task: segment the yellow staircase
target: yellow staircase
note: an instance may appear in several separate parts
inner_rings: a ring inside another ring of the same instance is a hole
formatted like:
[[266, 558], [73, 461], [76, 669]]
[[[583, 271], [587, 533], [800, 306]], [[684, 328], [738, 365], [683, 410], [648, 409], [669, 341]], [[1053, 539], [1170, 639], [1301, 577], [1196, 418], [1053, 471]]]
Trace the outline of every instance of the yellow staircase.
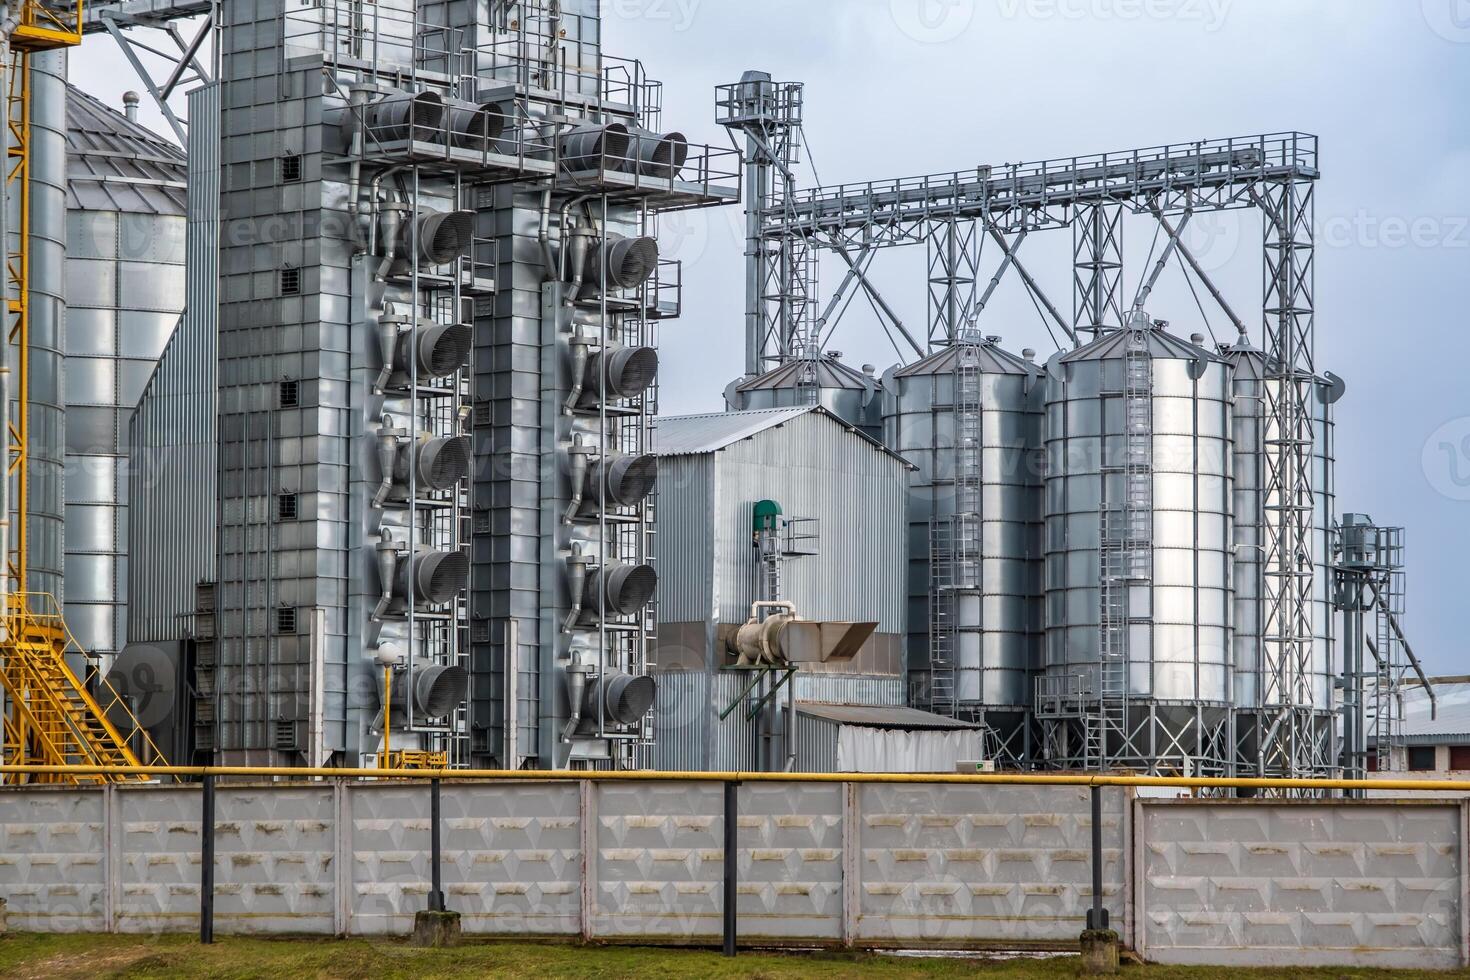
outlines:
[[[99, 678], [90, 692], [66, 663], [67, 651], [79, 648], [65, 625], [56, 599], [46, 594], [10, 595], [0, 637], [0, 680], [5, 700], [3, 755], [6, 764], [75, 765], [134, 767], [144, 764], [140, 754], [152, 763], [165, 764], [160, 753], [125, 701], [106, 681]], [[81, 775], [59, 772], [55, 774], [5, 774], [4, 782], [86, 783], [147, 781], [142, 774]]]

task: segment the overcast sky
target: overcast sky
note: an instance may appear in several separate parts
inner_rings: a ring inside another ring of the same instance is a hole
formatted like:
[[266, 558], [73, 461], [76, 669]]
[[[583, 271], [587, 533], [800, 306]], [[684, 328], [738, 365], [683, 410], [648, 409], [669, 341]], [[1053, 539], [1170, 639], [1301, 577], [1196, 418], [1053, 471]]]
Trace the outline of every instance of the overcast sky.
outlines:
[[[806, 84], [807, 136], [821, 182], [892, 177], [1221, 137], [1296, 130], [1321, 137], [1316, 295], [1318, 367], [1346, 378], [1348, 394], [1338, 407], [1338, 508], [1407, 527], [1409, 599], [1405, 626], [1431, 673], [1470, 673], [1464, 631], [1470, 528], [1470, 397], [1464, 379], [1470, 346], [1465, 327], [1470, 250], [1470, 0], [613, 0], [605, 0], [607, 50], [641, 60], [665, 85], [665, 122], [699, 142], [728, 144], [714, 120], [713, 87], [755, 67]], [[684, 317], [663, 327], [662, 409], [666, 414], [720, 409], [723, 386], [743, 369], [741, 216], [735, 209], [666, 218], [661, 236], [665, 251], [685, 260]], [[1261, 229], [1253, 212], [1195, 219], [1188, 241], [1260, 341]], [[871, 267], [874, 280], [906, 322], [920, 330], [926, 317], [923, 248], [889, 250]], [[1005, 280], [980, 323], [1012, 348], [1036, 347], [1044, 357], [1056, 349], [1018, 281]], [[1203, 315], [1178, 269], [1172, 267], [1151, 296], [1149, 310], [1181, 332], [1233, 332], [1206, 296]], [[1028, 240], [1021, 258], [1059, 308], [1070, 310], [1069, 235], [1058, 232]], [[134, 82], [107, 40], [96, 39], [73, 61], [73, 79], [113, 105]], [[833, 343], [853, 363], [892, 364], [896, 354], [871, 316], [855, 304]], [[1125, 293], [1130, 298], [1146, 268], [1155, 229], [1136, 221], [1126, 231]], [[982, 279], [988, 279], [997, 260], [993, 247], [982, 256]], [[825, 288], [838, 277], [824, 266]]]

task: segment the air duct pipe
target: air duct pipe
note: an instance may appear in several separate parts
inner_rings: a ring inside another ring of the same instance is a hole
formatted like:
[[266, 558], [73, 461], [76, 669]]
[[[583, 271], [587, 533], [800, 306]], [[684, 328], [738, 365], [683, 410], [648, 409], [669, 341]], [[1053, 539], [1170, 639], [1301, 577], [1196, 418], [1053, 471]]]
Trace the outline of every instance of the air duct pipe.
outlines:
[[659, 134], [640, 127], [631, 127], [631, 133], [636, 142], [632, 155], [636, 160], [638, 174], [646, 176], [655, 176], [671, 179], [676, 178], [686, 163], [689, 149], [686, 137], [678, 132]]
[[655, 349], [647, 347], [611, 347], [589, 354], [582, 372], [582, 381], [577, 391], [578, 403], [585, 404], [599, 400], [636, 398], [649, 388], [656, 377], [658, 366], [658, 355]]
[[568, 452], [569, 483], [571, 499], [563, 518], [564, 523], [570, 523], [581, 509], [592, 452], [580, 434], [574, 437], [573, 443]]
[[586, 572], [582, 589], [579, 622], [585, 625], [591, 625], [606, 616], [629, 616], [635, 614], [651, 601], [657, 586], [657, 574], [651, 565], [632, 565], [615, 562]]
[[382, 621], [394, 599], [394, 583], [397, 577], [397, 570], [400, 554], [400, 549], [389, 528], [383, 526], [380, 530], [380, 539], [376, 547], [376, 557], [381, 591], [380, 598], [370, 618], [373, 622]]
[[364, 114], [366, 137], [378, 143], [388, 143], [412, 140], [425, 140], [436, 141], [443, 128], [446, 108], [442, 98], [432, 90], [417, 93], [397, 92], [366, 105]]
[[416, 668], [413, 672], [412, 684], [398, 682], [400, 678], [395, 678], [391, 698], [394, 710], [407, 717], [411, 697], [412, 714], [416, 718], [442, 719], [451, 714], [468, 693], [469, 675], [465, 668], [458, 666], [429, 665]]
[[590, 250], [584, 262], [585, 277], [602, 291], [634, 289], [649, 279], [656, 270], [659, 259], [658, 242], [653, 238], [645, 236], [631, 238], [609, 232], [598, 247]]
[[580, 619], [583, 605], [588, 577], [588, 559], [584, 554], [580, 544], [573, 544], [571, 555], [566, 560], [570, 612], [563, 625], [563, 632], [569, 632]]
[[388, 302], [379, 318], [377, 325], [377, 333], [382, 363], [379, 374], [373, 386], [374, 394], [382, 394], [389, 383], [397, 357], [399, 339], [409, 321], [409, 317], [397, 315], [393, 311], [393, 305]]
[[[394, 428], [394, 418], [385, 412], [381, 420], [381, 425], [378, 435], [378, 456], [382, 479], [373, 501], [373, 508], [382, 507], [392, 490], [401, 442], [408, 437], [408, 429]], [[382, 580], [391, 582], [391, 575]]]
[[396, 599], [406, 605], [411, 602], [435, 606], [446, 605], [466, 585], [469, 569], [469, 559], [463, 551], [445, 551], [421, 546], [409, 561], [398, 561], [393, 587]]
[[572, 502], [565, 516], [568, 522], [579, 513], [596, 513], [604, 504], [614, 507], [633, 507], [651, 493], [656, 483], [658, 468], [657, 457], [652, 455], [629, 456], [616, 453], [593, 460], [586, 450], [581, 450], [580, 471], [575, 460], [572, 475]]
[[422, 381], [447, 377], [468, 363], [473, 340], [471, 327], [466, 324], [438, 324], [425, 320], [420, 320], [416, 337], [405, 331], [399, 332], [393, 365], [403, 375], [413, 375], [416, 360], [417, 378]]
[[627, 126], [615, 123], [588, 123], [579, 125], [559, 137], [559, 146], [563, 167], [570, 171], [606, 169], [613, 171], [627, 170], [630, 135]]
[[562, 742], [569, 742], [580, 724], [585, 700], [588, 691], [590, 675], [593, 669], [591, 665], [573, 661], [564, 670], [567, 690], [568, 712], [569, 717], [562, 733]]
[[455, 99], [448, 103], [448, 119], [449, 139], [452, 145], [481, 153], [492, 152], [505, 130], [505, 117], [503, 105], [497, 102], [475, 103]]

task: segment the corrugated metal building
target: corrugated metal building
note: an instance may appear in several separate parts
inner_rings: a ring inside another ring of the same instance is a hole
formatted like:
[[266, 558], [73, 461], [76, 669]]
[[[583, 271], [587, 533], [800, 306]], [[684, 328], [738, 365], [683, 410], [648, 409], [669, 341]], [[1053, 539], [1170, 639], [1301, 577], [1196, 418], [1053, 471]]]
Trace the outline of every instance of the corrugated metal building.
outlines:
[[[810, 719], [806, 704], [881, 706], [896, 710], [905, 704], [905, 568], [891, 556], [904, 554], [911, 464], [821, 406], [801, 406], [660, 419], [658, 437], [660, 460], [657, 553], [660, 586], [655, 743], [646, 760], [652, 768], [760, 769], [762, 735], [746, 703], [719, 719], [751, 680], [748, 672], [725, 671], [724, 635], [746, 621], [759, 586], [757, 550], [753, 542], [754, 506], [761, 500], [776, 500], [787, 518], [815, 518], [816, 554], [786, 559], [782, 567], [780, 597], [794, 602], [803, 619], [878, 623], [877, 629], [851, 661], [802, 668], [793, 682], [794, 769], [835, 769], [839, 723]], [[879, 727], [890, 728], [903, 719], [890, 719]]]

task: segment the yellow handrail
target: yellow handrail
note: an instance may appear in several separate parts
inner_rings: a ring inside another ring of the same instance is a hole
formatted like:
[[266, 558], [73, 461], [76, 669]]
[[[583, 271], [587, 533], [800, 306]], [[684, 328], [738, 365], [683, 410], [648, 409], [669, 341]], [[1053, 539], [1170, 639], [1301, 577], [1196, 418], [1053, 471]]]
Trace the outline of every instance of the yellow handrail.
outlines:
[[717, 771], [706, 772], [639, 770], [620, 771], [423, 769], [389, 770], [370, 768], [210, 766], [178, 766], [0, 765], [0, 773], [197, 777], [212, 776], [311, 779], [436, 779], [469, 781], [718, 782], [787, 782], [812, 783], [1101, 786], [1210, 789], [1438, 791], [1470, 794], [1470, 780], [1380, 779], [1298, 779], [1290, 778], [1151, 776], [1110, 773], [815, 773]]

